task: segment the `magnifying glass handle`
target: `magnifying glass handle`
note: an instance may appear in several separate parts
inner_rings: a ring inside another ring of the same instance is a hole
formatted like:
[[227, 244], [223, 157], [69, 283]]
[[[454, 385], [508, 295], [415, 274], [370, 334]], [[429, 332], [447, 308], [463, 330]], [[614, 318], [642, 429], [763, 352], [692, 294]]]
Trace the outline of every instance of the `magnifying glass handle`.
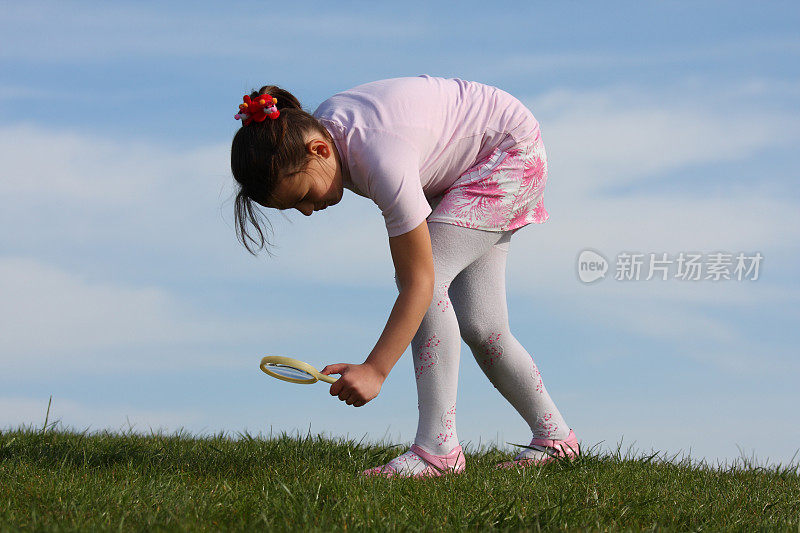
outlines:
[[338, 378], [335, 378], [331, 376], [323, 374], [318, 372], [316, 376], [315, 377], [320, 380], [332, 384], [336, 382]]

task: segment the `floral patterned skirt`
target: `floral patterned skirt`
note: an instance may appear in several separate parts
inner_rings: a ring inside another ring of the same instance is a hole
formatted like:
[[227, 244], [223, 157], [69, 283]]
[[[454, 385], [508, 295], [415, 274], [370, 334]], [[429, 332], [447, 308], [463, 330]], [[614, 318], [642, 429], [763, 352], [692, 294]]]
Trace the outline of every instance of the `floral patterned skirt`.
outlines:
[[432, 211], [426, 222], [442, 222], [470, 228], [492, 231], [503, 231], [516, 230], [531, 223], [543, 223], [550, 217], [543, 204], [543, 196], [547, 178], [547, 156], [538, 130], [536, 136], [505, 151], [496, 149], [465, 172], [441, 195], [432, 200]]

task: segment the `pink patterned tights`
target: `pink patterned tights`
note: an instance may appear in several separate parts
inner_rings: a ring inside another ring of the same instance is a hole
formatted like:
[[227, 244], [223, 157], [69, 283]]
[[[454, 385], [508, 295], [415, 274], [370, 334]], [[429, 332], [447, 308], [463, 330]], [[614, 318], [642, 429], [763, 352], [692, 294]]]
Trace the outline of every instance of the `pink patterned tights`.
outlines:
[[434, 298], [411, 344], [418, 394], [419, 422], [414, 443], [434, 455], [446, 455], [458, 445], [455, 416], [461, 341], [465, 341], [483, 372], [528, 424], [534, 437], [561, 439], [568, 437], [569, 428], [548, 393], [532, 357], [510, 332], [505, 291], [505, 269], [512, 231], [498, 232], [480, 230], [431, 221], [429, 225], [433, 251], [435, 272]]

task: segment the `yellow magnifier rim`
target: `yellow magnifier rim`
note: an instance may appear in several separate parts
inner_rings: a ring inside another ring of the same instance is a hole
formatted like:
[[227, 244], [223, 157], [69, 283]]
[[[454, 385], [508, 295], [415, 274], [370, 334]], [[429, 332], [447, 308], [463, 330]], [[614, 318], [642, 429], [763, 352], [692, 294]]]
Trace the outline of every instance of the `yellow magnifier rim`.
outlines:
[[[311, 365], [303, 361], [289, 357], [279, 356], [267, 356], [262, 358], [260, 365], [261, 370], [272, 377], [286, 381], [299, 384], [312, 384], [319, 380], [329, 383], [334, 383], [338, 379], [321, 373]], [[305, 379], [288, 377], [269, 370], [269, 364], [288, 367], [305, 372], [312, 377]]]

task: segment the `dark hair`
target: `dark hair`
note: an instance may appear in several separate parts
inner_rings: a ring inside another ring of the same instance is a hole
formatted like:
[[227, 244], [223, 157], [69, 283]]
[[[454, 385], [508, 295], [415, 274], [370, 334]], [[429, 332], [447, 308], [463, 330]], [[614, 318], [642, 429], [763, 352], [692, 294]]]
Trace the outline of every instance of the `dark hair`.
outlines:
[[[251, 98], [267, 94], [277, 99], [277, 105], [280, 115], [275, 119], [268, 118], [261, 122], [252, 121], [248, 126], [242, 125], [233, 138], [231, 150], [231, 168], [233, 176], [240, 188], [236, 196], [234, 206], [237, 237], [252, 255], [257, 255], [248, 244], [248, 239], [260, 249], [269, 243], [265, 238], [258, 220], [258, 215], [266, 216], [254, 203], [268, 203], [273, 200], [276, 187], [285, 179], [302, 170], [312, 157], [306, 149], [305, 136], [308, 132], [319, 132], [332, 142], [330, 135], [315, 117], [303, 110], [297, 98], [287, 91], [277, 86], [264, 86], [250, 94]], [[253, 225], [259, 237], [259, 242], [247, 231], [247, 221]]]

